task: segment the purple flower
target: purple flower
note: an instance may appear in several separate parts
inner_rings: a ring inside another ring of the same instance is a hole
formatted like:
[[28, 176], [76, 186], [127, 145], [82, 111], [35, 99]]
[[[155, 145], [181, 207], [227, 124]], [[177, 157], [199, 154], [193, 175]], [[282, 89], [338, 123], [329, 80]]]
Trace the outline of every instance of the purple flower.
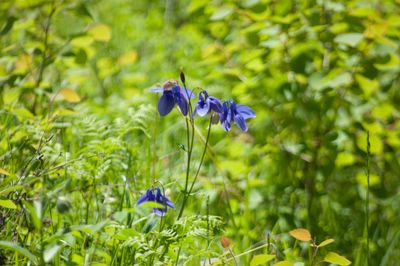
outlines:
[[158, 103], [158, 110], [161, 116], [165, 116], [170, 113], [173, 108], [177, 103], [183, 115], [186, 116], [188, 112], [188, 99], [194, 97], [193, 92], [186, 88], [182, 88], [176, 80], [169, 80], [164, 83], [162, 88], [155, 88], [149, 89], [153, 92], [164, 92], [160, 99]]
[[159, 216], [163, 216], [165, 215], [167, 211], [167, 207], [169, 207], [175, 209], [175, 205], [163, 194], [162, 194], [160, 189], [161, 188], [158, 187], [154, 188], [149, 188], [145, 194], [139, 197], [138, 201], [136, 203], [137, 205], [141, 204], [145, 202], [155, 202], [160, 204], [164, 206], [164, 208], [153, 208], [153, 213], [154, 213]]
[[219, 113], [222, 111], [222, 105], [219, 99], [215, 98], [217, 97], [209, 96], [208, 93], [204, 90], [199, 93], [199, 98], [197, 103], [196, 104], [193, 114], [193, 116], [197, 114], [202, 117], [206, 115], [211, 111], [213, 111]]
[[222, 110], [220, 113], [220, 118], [221, 124], [222, 126], [225, 131], [229, 131], [231, 127], [231, 122], [235, 122], [238, 127], [243, 131], [246, 132], [248, 129], [245, 119], [254, 118], [255, 114], [253, 110], [249, 107], [245, 105], [236, 105], [234, 101], [232, 100], [228, 100], [230, 101], [225, 101], [222, 105]]

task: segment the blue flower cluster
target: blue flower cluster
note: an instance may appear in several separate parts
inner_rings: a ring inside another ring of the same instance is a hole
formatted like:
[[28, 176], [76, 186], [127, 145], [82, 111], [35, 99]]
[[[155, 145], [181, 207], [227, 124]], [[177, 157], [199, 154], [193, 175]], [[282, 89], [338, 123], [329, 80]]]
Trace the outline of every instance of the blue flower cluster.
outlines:
[[[225, 131], [230, 131], [233, 121], [242, 131], [246, 132], [248, 129], [246, 121], [247, 119], [256, 117], [254, 111], [249, 107], [245, 105], [237, 104], [232, 100], [224, 101], [223, 103], [217, 98], [213, 96], [209, 96], [207, 92], [204, 90], [199, 93], [198, 101], [193, 112], [193, 116], [197, 114], [200, 116], [204, 116], [210, 113], [215, 113], [219, 115], [219, 120], [222, 126]], [[185, 117], [188, 113], [188, 100], [195, 96], [193, 92], [185, 87], [181, 87], [176, 80], [169, 80], [163, 84], [163, 88], [154, 88], [150, 90], [153, 92], [162, 92], [163, 94], [158, 103], [158, 110], [161, 116], [164, 116], [171, 112], [174, 106], [177, 105]]]
[[[207, 91], [203, 90], [199, 94], [198, 100], [192, 113], [191, 112], [192, 118], [196, 115], [203, 117], [210, 113], [212, 116], [211, 122], [216, 123], [220, 122], [222, 128], [226, 131], [230, 131], [232, 123], [235, 123], [242, 131], [246, 132], [248, 128], [246, 121], [247, 119], [256, 117], [254, 111], [249, 107], [245, 105], [237, 104], [232, 100], [222, 102], [217, 98], [208, 94]], [[185, 87], [180, 86], [177, 80], [169, 80], [165, 82], [161, 88], [152, 88], [151, 91], [163, 93], [158, 103], [158, 110], [161, 116], [165, 116], [171, 112], [173, 108], [177, 105], [184, 116], [188, 116], [189, 110], [191, 113], [190, 99], [194, 98], [195, 96], [193, 92]], [[167, 207], [175, 209], [175, 205], [162, 193], [159, 187], [154, 188], [149, 188], [146, 193], [138, 199], [137, 204], [141, 204], [145, 202], [155, 202], [160, 204], [165, 207], [159, 208], [153, 208], [153, 211], [156, 215], [163, 216], [167, 213]], [[185, 82], [183, 72], [181, 75], [181, 79], [183, 83]]]
[[167, 207], [169, 207], [175, 209], [175, 205], [162, 193], [160, 187], [155, 187], [157, 188], [149, 188], [146, 193], [139, 198], [136, 204], [141, 204], [147, 202], [155, 202], [160, 204], [164, 206], [163, 208], [153, 208], [153, 212], [157, 215], [159, 216], [163, 216], [165, 215], [167, 211]]

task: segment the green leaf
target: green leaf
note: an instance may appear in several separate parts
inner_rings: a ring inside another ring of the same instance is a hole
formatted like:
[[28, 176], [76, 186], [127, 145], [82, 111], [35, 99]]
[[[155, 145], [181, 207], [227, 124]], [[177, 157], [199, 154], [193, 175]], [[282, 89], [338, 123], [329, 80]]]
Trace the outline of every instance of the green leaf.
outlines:
[[40, 229], [42, 225], [41, 216], [41, 211], [40, 202], [38, 201], [34, 203], [35, 206], [26, 201], [24, 201], [24, 205], [28, 210], [33, 223], [36, 229]]
[[228, 16], [233, 13], [234, 9], [230, 7], [223, 7], [219, 9], [211, 16], [211, 20], [220, 20]]
[[107, 42], [111, 39], [111, 29], [108, 25], [104, 24], [98, 24], [93, 27], [89, 29], [88, 34], [92, 36], [94, 40], [98, 41]]
[[358, 44], [363, 38], [363, 34], [359, 33], [346, 33], [338, 35], [337, 35], [334, 40], [336, 42], [340, 44], [344, 44], [352, 47], [356, 47]]
[[44, 251], [44, 256], [43, 254], [45, 262], [50, 262], [54, 256], [58, 253], [62, 246], [58, 245], [54, 245], [48, 248]]
[[290, 235], [296, 239], [302, 241], [310, 241], [312, 238], [310, 233], [307, 229], [301, 228], [297, 228], [299, 229], [295, 229], [289, 232]]
[[289, 261], [285, 260], [286, 261], [281, 261], [274, 264], [272, 265], [275, 266], [293, 266], [293, 263]]
[[328, 239], [326, 240], [325, 240], [318, 245], [318, 247], [322, 247], [330, 244], [334, 242], [336, 240], [332, 239]]
[[17, 18], [13, 16], [10, 16], [7, 20], [6, 24], [1, 28], [0, 32], [0, 36], [3, 35], [7, 34], [12, 28], [14, 24], [15, 21], [17, 21]]
[[254, 266], [261, 265], [275, 258], [275, 255], [261, 254], [263, 255], [257, 255], [253, 257], [250, 263], [250, 266]]
[[325, 256], [324, 261], [326, 262], [333, 263], [339, 265], [344, 265], [344, 266], [352, 264], [351, 263], [351, 261], [350, 261], [344, 257], [334, 252], [330, 252]]
[[6, 169], [0, 168], [0, 175], [6, 175], [7, 176], [11, 174], [5, 170]]
[[64, 88], [60, 90], [58, 94], [63, 99], [68, 102], [73, 103], [77, 103], [81, 101], [81, 99], [77, 92], [74, 90], [70, 88]]
[[17, 207], [13, 201], [9, 200], [0, 200], [0, 206], [3, 207], [10, 209], [16, 209]]
[[36, 265], [38, 264], [38, 261], [34, 254], [33, 254], [28, 250], [22, 247], [17, 245], [16, 243], [8, 241], [0, 241], [0, 247], [4, 248], [5, 249], [9, 249], [15, 252], [17, 252], [28, 258], [30, 261]]

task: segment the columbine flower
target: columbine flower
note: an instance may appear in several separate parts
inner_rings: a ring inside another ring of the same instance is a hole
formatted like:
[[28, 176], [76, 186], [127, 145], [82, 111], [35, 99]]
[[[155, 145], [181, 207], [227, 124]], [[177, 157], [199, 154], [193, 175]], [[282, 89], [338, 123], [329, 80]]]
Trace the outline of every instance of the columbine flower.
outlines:
[[204, 90], [199, 93], [199, 99], [197, 103], [196, 104], [193, 114], [193, 116], [197, 114], [202, 117], [203, 116], [207, 115], [210, 111], [213, 111], [219, 113], [222, 111], [222, 105], [219, 99], [215, 98], [217, 97], [209, 96], [208, 93]]
[[194, 94], [188, 89], [183, 89], [176, 80], [169, 80], [164, 83], [162, 88], [155, 88], [149, 89], [153, 92], [164, 92], [160, 99], [158, 103], [158, 110], [161, 116], [164, 116], [171, 112], [176, 103], [178, 105], [183, 115], [186, 116], [188, 112], [188, 99], [194, 97]]
[[221, 124], [223, 128], [225, 131], [229, 131], [231, 127], [231, 122], [235, 122], [240, 129], [245, 132], [249, 129], [248, 128], [245, 120], [249, 118], [251, 118], [255, 117], [255, 113], [252, 109], [245, 105], [236, 105], [234, 101], [232, 100], [228, 100], [230, 101], [225, 101], [222, 105], [222, 110], [220, 113], [220, 118]]
[[175, 209], [175, 205], [163, 194], [162, 194], [160, 189], [161, 188], [158, 187], [154, 188], [149, 188], [145, 194], [141, 196], [140, 197], [136, 203], [137, 205], [141, 204], [145, 202], [155, 202], [163, 205], [165, 207], [163, 208], [153, 208], [153, 211], [156, 215], [163, 216], [165, 215], [167, 211], [167, 207], [169, 207]]

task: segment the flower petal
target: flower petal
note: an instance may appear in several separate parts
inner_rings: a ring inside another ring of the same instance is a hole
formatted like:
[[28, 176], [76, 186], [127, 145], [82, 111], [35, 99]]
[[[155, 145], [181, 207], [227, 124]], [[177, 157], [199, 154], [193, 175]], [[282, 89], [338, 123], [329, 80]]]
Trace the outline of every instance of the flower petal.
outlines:
[[187, 88], [182, 88], [181, 91], [185, 98], [188, 99], [190, 98], [191, 99], [195, 97], [195, 93], [191, 90]]
[[172, 94], [168, 93], [169, 92], [164, 92], [164, 93], [161, 97], [158, 103], [158, 110], [161, 116], [164, 116], [168, 114], [173, 108], [175, 104], [174, 98], [173, 98]]
[[221, 120], [221, 124], [224, 130], [226, 131], [230, 131], [231, 126], [230, 121], [226, 120], [222, 121]]
[[155, 88], [153, 88], [149, 89], [150, 92], [154, 92], [159, 93], [160, 92], [164, 92], [164, 89], [159, 87]]
[[185, 98], [184, 97], [180, 97], [177, 99], [177, 103], [183, 115], [186, 116], [188, 112], [188, 104]]
[[240, 104], [236, 106], [236, 109], [237, 111], [244, 119], [253, 118], [256, 116], [254, 111], [249, 107], [245, 105], [240, 105]]
[[208, 96], [208, 101], [210, 105], [210, 109], [218, 113], [222, 111], [222, 105], [219, 99], [215, 97], [211, 96], [209, 98]]
[[159, 216], [165, 216], [166, 212], [167, 212], [167, 208], [153, 208], [153, 213], [154, 213]]
[[164, 202], [167, 206], [171, 208], [176, 209], [176, 207], [175, 207], [174, 203], [164, 196]]
[[152, 188], [151, 188], [149, 189], [148, 189], [146, 193], [140, 196], [137, 202], [135, 203], [138, 205], [148, 201], [153, 201], [154, 199], [153, 200], [153, 195]]
[[210, 110], [210, 106], [208, 101], [204, 101], [202, 105], [201, 103], [196, 104], [196, 107], [198, 115], [202, 117], [206, 115], [209, 111]]
[[239, 114], [235, 115], [234, 118], [235, 122], [242, 131], [246, 132], [248, 129], [247, 125], [244, 118]]

